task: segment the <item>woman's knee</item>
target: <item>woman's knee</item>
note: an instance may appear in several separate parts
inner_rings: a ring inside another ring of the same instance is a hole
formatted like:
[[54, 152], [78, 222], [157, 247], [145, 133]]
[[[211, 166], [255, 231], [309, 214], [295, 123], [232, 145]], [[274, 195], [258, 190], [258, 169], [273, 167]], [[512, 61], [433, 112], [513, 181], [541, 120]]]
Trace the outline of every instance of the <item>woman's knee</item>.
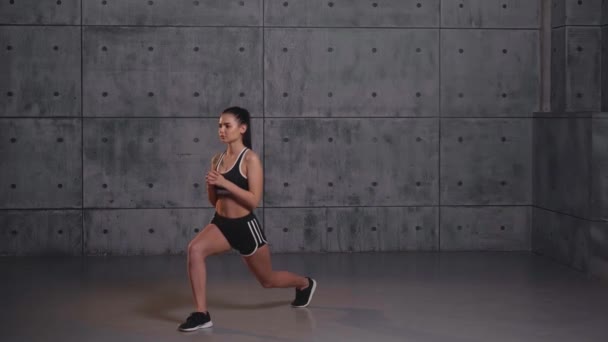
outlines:
[[194, 257], [200, 258], [204, 258], [209, 255], [209, 249], [206, 244], [205, 241], [201, 241], [200, 240], [196, 241], [191, 241], [188, 246], [188, 255]]
[[259, 278], [259, 281], [262, 287], [265, 288], [272, 288], [276, 287], [276, 282], [274, 277], [273, 277], [271, 273], [270, 275], [262, 277]]

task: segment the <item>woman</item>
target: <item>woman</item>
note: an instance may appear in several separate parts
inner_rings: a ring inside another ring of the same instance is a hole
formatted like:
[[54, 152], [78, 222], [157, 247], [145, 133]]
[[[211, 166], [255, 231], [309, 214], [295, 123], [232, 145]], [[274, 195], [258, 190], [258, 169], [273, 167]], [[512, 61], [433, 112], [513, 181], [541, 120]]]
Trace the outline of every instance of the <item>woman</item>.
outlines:
[[207, 190], [209, 200], [214, 206], [216, 211], [212, 220], [188, 245], [188, 271], [196, 306], [196, 312], [192, 312], [185, 322], [178, 327], [182, 331], [191, 331], [202, 328], [207, 328], [213, 325], [207, 309], [206, 296], [206, 273], [205, 260], [208, 256], [221, 253], [234, 248], [239, 252], [250, 270], [264, 288], [281, 288], [292, 287], [296, 288], [296, 297], [290, 304], [294, 307], [307, 307], [316, 289], [316, 281], [308, 277], [304, 277], [285, 271], [272, 271], [270, 253], [264, 233], [259, 222], [252, 211], [256, 208], [261, 198], [263, 189], [263, 175], [261, 162], [257, 154], [251, 150], [251, 121], [249, 112], [245, 109], [237, 107], [230, 107], [222, 112], [219, 121], [219, 137], [227, 146], [226, 151], [212, 159], [212, 166], [206, 177]]

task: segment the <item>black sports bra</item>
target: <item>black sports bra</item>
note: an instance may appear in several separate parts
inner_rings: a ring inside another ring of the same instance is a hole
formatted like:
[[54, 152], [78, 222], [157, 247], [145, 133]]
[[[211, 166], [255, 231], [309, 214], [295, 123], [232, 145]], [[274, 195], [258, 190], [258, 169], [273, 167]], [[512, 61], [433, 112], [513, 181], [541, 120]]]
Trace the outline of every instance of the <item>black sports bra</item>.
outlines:
[[[245, 190], [249, 190], [248, 181], [246, 177], [242, 174], [241, 169], [241, 165], [245, 155], [248, 149], [246, 146], [239, 154], [237, 159], [230, 169], [226, 172], [222, 174], [225, 179], [235, 184], [241, 188]], [[216, 191], [216, 195], [228, 195], [231, 193], [224, 188], [220, 186], [215, 186]], [[223, 152], [217, 164], [216, 169], [219, 173], [219, 168], [222, 161], [225, 155], [225, 152]]]

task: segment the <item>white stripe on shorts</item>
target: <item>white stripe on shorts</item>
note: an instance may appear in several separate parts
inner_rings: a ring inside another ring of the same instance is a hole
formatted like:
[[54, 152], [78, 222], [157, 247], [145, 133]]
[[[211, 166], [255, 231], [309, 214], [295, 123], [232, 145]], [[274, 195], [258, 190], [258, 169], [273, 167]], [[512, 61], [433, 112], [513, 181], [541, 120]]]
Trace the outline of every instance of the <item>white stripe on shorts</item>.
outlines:
[[257, 248], [257, 246], [262, 242], [259, 242], [257, 238], [257, 234], [255, 232], [255, 228], [252, 223], [252, 221], [248, 221], [247, 224], [254, 239]]
[[264, 243], [268, 243], [267, 242], [263, 237], [261, 230], [261, 229], [257, 220], [254, 220], [254, 225], [256, 226], [259, 233], [260, 238]]
[[255, 220], [252, 220], [251, 223], [252, 227], [253, 225], [253, 230], [257, 237], [260, 245], [262, 244], [262, 240], [261, 235], [257, 229], [255, 222]]

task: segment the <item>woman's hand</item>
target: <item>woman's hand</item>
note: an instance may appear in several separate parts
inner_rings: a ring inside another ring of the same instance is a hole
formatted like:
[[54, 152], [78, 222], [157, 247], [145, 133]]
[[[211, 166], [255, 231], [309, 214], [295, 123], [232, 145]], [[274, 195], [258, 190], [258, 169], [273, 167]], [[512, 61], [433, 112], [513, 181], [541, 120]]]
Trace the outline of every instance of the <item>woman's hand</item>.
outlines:
[[217, 171], [213, 170], [207, 173], [206, 179], [206, 183], [209, 185], [214, 185], [222, 187], [224, 187], [226, 180], [222, 174]]

